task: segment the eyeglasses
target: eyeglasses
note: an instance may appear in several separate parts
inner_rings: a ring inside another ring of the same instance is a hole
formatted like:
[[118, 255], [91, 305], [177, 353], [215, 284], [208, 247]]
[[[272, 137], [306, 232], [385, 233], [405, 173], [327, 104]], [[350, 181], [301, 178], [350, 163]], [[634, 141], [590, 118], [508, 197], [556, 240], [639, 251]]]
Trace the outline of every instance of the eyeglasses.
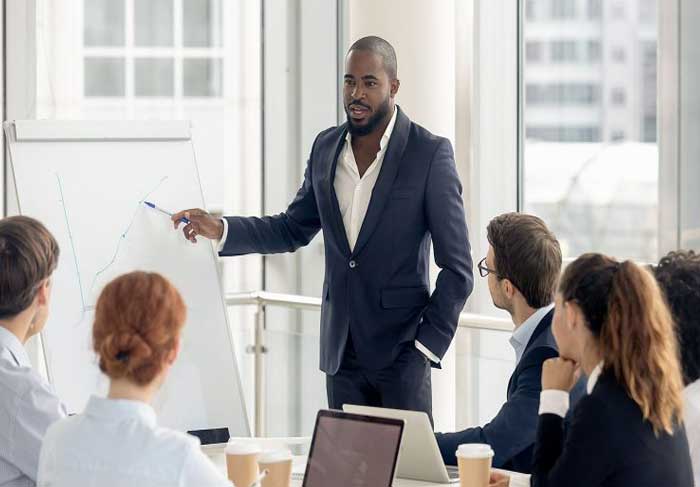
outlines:
[[486, 264], [486, 258], [483, 258], [478, 264], [477, 266], [481, 277], [486, 277], [490, 274], [492, 274], [496, 276], [496, 277], [500, 279], [500, 275], [494, 270], [487, 267]]

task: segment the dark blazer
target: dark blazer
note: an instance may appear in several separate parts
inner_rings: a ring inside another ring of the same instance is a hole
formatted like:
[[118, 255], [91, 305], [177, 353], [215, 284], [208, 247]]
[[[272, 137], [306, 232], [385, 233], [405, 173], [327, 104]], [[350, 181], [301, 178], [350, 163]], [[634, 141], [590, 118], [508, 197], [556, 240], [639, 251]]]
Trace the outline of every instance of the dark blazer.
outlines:
[[[443, 357], [455, 334], [459, 315], [473, 287], [472, 262], [459, 181], [450, 142], [429, 132], [413, 122], [398, 108], [397, 119], [355, 248], [351, 253], [334, 188], [335, 171], [347, 132], [346, 124], [328, 129], [318, 135], [313, 145], [301, 188], [285, 213], [261, 218], [227, 217], [229, 231], [221, 256], [291, 252], [309, 243], [321, 228], [324, 234], [325, 264], [320, 331], [320, 366], [323, 371], [332, 375], [339, 369], [349, 332], [359, 361], [370, 370], [382, 369], [393, 363], [404, 343], [417, 339], [439, 358]], [[434, 292], [429, 291], [429, 275], [431, 238], [436, 262], [441, 269]]]
[[[510, 379], [507, 394], [507, 401], [491, 422], [482, 427], [475, 427], [454, 433], [439, 433], [435, 435], [445, 464], [456, 465], [455, 451], [461, 443], [488, 443], [494, 451], [493, 467], [526, 473], [530, 473], [537, 425], [541, 384], [542, 365], [545, 360], [558, 356], [558, 350], [551, 332], [551, 326], [554, 310], [550, 310], [541, 320], [530, 339], [517, 366]], [[571, 401], [575, 402], [582, 393], [582, 386], [577, 386], [572, 394]]]
[[611, 372], [604, 372], [590, 395], [581, 399], [575, 408], [565, 434], [562, 428], [562, 418], [554, 414], [544, 414], [539, 418], [533, 468], [532, 483], [534, 487], [556, 486], [579, 487], [692, 487], [694, 483], [688, 445], [684, 428], [680, 425], [673, 436], [663, 433], [657, 438], [650, 423], [644, 420], [640, 408], [629, 396]]

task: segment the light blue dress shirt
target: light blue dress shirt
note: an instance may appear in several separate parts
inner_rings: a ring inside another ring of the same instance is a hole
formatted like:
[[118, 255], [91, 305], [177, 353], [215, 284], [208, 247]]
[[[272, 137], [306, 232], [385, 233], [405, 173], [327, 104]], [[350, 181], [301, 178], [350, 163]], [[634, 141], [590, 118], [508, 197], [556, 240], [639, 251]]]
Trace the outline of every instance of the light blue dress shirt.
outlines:
[[4, 327], [0, 327], [0, 487], [33, 487], [36, 483], [40, 450], [44, 435], [49, 425], [66, 416], [66, 411], [50, 385], [33, 369], [26, 351], [18, 338]]
[[554, 307], [554, 303], [538, 309], [518, 327], [514, 331], [509, 341], [512, 347], [514, 348], [516, 356], [516, 366], [520, 361], [527, 345], [540, 322]]

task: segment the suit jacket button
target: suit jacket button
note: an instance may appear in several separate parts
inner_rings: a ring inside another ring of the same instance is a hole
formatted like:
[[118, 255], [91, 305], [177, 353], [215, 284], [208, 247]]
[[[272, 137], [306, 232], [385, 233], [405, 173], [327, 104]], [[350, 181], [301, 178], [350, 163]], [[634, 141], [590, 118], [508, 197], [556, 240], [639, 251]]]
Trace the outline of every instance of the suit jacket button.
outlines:
[[356, 268], [357, 266], [357, 264], [355, 260], [351, 260], [349, 263], [349, 267], [352, 269]]

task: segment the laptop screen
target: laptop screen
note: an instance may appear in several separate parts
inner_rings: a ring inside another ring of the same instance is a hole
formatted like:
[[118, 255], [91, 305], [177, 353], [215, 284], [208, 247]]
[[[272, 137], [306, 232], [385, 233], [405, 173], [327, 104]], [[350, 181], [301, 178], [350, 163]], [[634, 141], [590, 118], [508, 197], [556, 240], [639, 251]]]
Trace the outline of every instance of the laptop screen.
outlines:
[[318, 415], [304, 480], [304, 487], [391, 487], [403, 428], [403, 421], [399, 420], [366, 416], [332, 411], [320, 411]]

